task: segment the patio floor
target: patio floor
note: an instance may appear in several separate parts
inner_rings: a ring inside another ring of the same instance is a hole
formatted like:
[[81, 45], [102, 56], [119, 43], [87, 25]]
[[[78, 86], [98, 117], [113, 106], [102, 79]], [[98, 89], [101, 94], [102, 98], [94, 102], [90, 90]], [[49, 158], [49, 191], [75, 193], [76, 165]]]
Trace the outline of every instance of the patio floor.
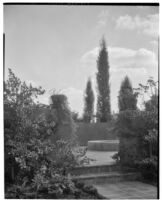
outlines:
[[112, 183], [104, 184], [100, 184], [94, 185], [97, 189], [100, 194], [109, 199], [157, 199], [157, 187], [144, 183], [136, 181], [123, 181], [125, 182]]

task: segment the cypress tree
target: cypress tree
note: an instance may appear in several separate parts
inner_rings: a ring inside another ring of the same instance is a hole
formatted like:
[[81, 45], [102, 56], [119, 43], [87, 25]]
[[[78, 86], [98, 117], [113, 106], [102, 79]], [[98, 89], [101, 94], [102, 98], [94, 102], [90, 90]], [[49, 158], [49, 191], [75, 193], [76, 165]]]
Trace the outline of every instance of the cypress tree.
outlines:
[[109, 74], [109, 70], [108, 53], [107, 51], [105, 39], [103, 38], [100, 45], [100, 49], [98, 58], [97, 63], [97, 68], [98, 70], [96, 78], [97, 78], [98, 91], [97, 108], [97, 121], [102, 122], [106, 122], [111, 120], [111, 114], [110, 97], [110, 93]]
[[122, 82], [121, 85], [119, 93], [118, 100], [119, 111], [130, 110], [136, 110], [137, 108], [137, 103], [136, 94], [134, 94], [133, 90], [132, 85], [127, 75]]
[[91, 122], [93, 118], [94, 108], [94, 95], [91, 82], [90, 77], [87, 82], [85, 93], [84, 98], [84, 112], [83, 117], [84, 121], [89, 123]]

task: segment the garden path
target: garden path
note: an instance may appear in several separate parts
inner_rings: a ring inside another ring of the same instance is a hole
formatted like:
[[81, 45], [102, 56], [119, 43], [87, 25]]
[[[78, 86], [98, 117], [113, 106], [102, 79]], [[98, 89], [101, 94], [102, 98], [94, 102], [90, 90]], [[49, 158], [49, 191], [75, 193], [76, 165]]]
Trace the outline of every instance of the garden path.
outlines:
[[[144, 183], [137, 181], [121, 181], [123, 182], [107, 183], [102, 183], [94, 185], [97, 189], [99, 193], [100, 194], [105, 197], [109, 199], [157, 199], [157, 187], [153, 186], [149, 184]], [[91, 159], [93, 159], [93, 161], [90, 161], [89, 165], [111, 165], [115, 163], [115, 162], [112, 158], [112, 156], [117, 152], [99, 151], [92, 151], [88, 150], [86, 154], [87, 157]]]
[[123, 182], [112, 183], [104, 184], [100, 184], [94, 185], [100, 194], [109, 199], [157, 199], [157, 187], [144, 183], [137, 181], [125, 181]]

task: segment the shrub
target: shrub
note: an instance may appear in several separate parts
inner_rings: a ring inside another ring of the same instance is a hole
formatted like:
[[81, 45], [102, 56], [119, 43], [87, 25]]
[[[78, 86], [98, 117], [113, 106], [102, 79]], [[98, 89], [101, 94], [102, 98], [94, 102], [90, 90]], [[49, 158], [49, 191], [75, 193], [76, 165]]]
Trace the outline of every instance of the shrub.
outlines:
[[119, 110], [122, 111], [129, 109], [136, 110], [137, 108], [137, 102], [136, 93], [133, 92], [133, 90], [132, 85], [130, 80], [127, 75], [122, 82], [120, 88], [118, 99], [118, 102]]
[[158, 163], [157, 156], [151, 156], [153, 157], [143, 159], [142, 161], [137, 162], [137, 166], [138, 168], [142, 173], [142, 175], [145, 180], [150, 180], [150, 181], [154, 180], [157, 184], [158, 180], [158, 176], [157, 178], [158, 170]]
[[[52, 106], [46, 106], [35, 103], [35, 97], [45, 92], [40, 88], [33, 88], [32, 85], [27, 86], [25, 82], [23, 83], [17, 78], [11, 70], [9, 70], [9, 80], [5, 83], [4, 94], [4, 105], [5, 109], [4, 122], [5, 127], [4, 131], [5, 139], [5, 198], [49, 198], [51, 199], [69, 197], [74, 198], [77, 190], [76, 186], [67, 174], [68, 170], [78, 164], [78, 161], [72, 151], [72, 143], [68, 140], [65, 141], [60, 138], [54, 141], [51, 140], [51, 137], [56, 134], [59, 126], [67, 120], [73, 129], [73, 122], [70, 115], [70, 110], [66, 107], [65, 97], [61, 96], [62, 101], [60, 103], [60, 96], [55, 96]], [[71, 139], [72, 135], [69, 134]], [[60, 109], [58, 112], [57, 108]]]
[[[59, 193], [54, 193], [53, 198], [63, 194], [65, 190], [72, 190], [73, 184], [71, 180], [66, 175], [66, 170], [77, 163], [71, 149], [70, 143], [67, 141], [59, 140], [52, 143], [50, 137], [56, 133], [57, 129], [57, 124], [61, 123], [58, 113], [54, 113], [50, 107], [41, 105], [35, 103], [35, 98], [39, 95], [43, 94], [44, 90], [41, 88], [35, 88], [30, 85], [29, 86], [16, 77], [12, 70], [9, 70], [9, 79], [5, 82], [4, 93], [4, 107], [5, 111], [4, 118], [5, 152], [5, 186], [6, 197], [11, 198], [30, 198], [32, 193], [34, 193], [35, 198], [39, 196], [41, 190], [48, 191], [48, 196], [51, 191], [59, 191]], [[55, 159], [53, 161], [50, 156], [51, 152], [55, 155]], [[69, 111], [65, 110], [65, 114], [69, 114]]]
[[51, 96], [51, 102], [52, 102], [50, 106], [52, 112], [55, 117], [54, 119], [57, 127], [57, 130], [54, 136], [53, 141], [53, 142], [59, 139], [62, 139], [67, 140], [72, 143], [75, 143], [76, 141], [76, 136], [75, 131], [76, 133], [76, 127], [73, 119], [72, 116], [71, 112], [68, 106], [68, 103], [67, 98], [65, 95], [61, 94], [55, 94]]
[[157, 117], [155, 112], [139, 111], [132, 111], [128, 110], [119, 114], [117, 124], [117, 131], [120, 139], [119, 152], [121, 163], [127, 165], [128, 163], [133, 166], [136, 162], [136, 161], [150, 156], [150, 141], [151, 139], [152, 148], [151, 152], [155, 155], [157, 155], [158, 148], [157, 147], [157, 138], [155, 139], [154, 137], [158, 137], [157, 136], [157, 133], [151, 133], [155, 136], [152, 136], [154, 139], [150, 138], [150, 130], [154, 129], [157, 130], [157, 126], [159, 125], [154, 122]]
[[[115, 158], [115, 159], [119, 160], [121, 165], [124, 166], [137, 167], [141, 171], [144, 178], [154, 181], [157, 181], [158, 173], [157, 156], [158, 158], [158, 128], [159, 124], [158, 117], [158, 101], [157, 89], [155, 94], [151, 93], [150, 100], [148, 101], [144, 101], [143, 104], [146, 108], [142, 110], [127, 110], [119, 112], [118, 118], [116, 124], [116, 132], [118, 135], [120, 140], [119, 151]], [[140, 91], [140, 95], [143, 95], [143, 92], [148, 93], [149, 88], [155, 85], [153, 80], [148, 80], [148, 85], [146, 86], [140, 85], [141, 88], [137, 89]], [[151, 81], [151, 86], [149, 85]]]

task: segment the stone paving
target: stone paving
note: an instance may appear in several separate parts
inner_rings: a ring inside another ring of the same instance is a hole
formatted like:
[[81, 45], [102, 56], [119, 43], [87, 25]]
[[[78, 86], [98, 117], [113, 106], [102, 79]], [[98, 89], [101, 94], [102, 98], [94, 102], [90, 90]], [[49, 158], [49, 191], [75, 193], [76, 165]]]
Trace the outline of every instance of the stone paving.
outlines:
[[[122, 181], [124, 182], [110, 183], [106, 183], [94, 185], [97, 189], [100, 194], [109, 199], [157, 199], [157, 187], [144, 183], [137, 181]], [[92, 151], [88, 150], [86, 154], [87, 157], [93, 159], [93, 161], [90, 161], [89, 165], [103, 165], [112, 164], [116, 162], [112, 159], [112, 156], [117, 152], [99, 151]]]
[[105, 184], [100, 184], [94, 185], [97, 189], [100, 194], [109, 199], [157, 199], [157, 187], [144, 183], [136, 181], [126, 181], [122, 182]]

